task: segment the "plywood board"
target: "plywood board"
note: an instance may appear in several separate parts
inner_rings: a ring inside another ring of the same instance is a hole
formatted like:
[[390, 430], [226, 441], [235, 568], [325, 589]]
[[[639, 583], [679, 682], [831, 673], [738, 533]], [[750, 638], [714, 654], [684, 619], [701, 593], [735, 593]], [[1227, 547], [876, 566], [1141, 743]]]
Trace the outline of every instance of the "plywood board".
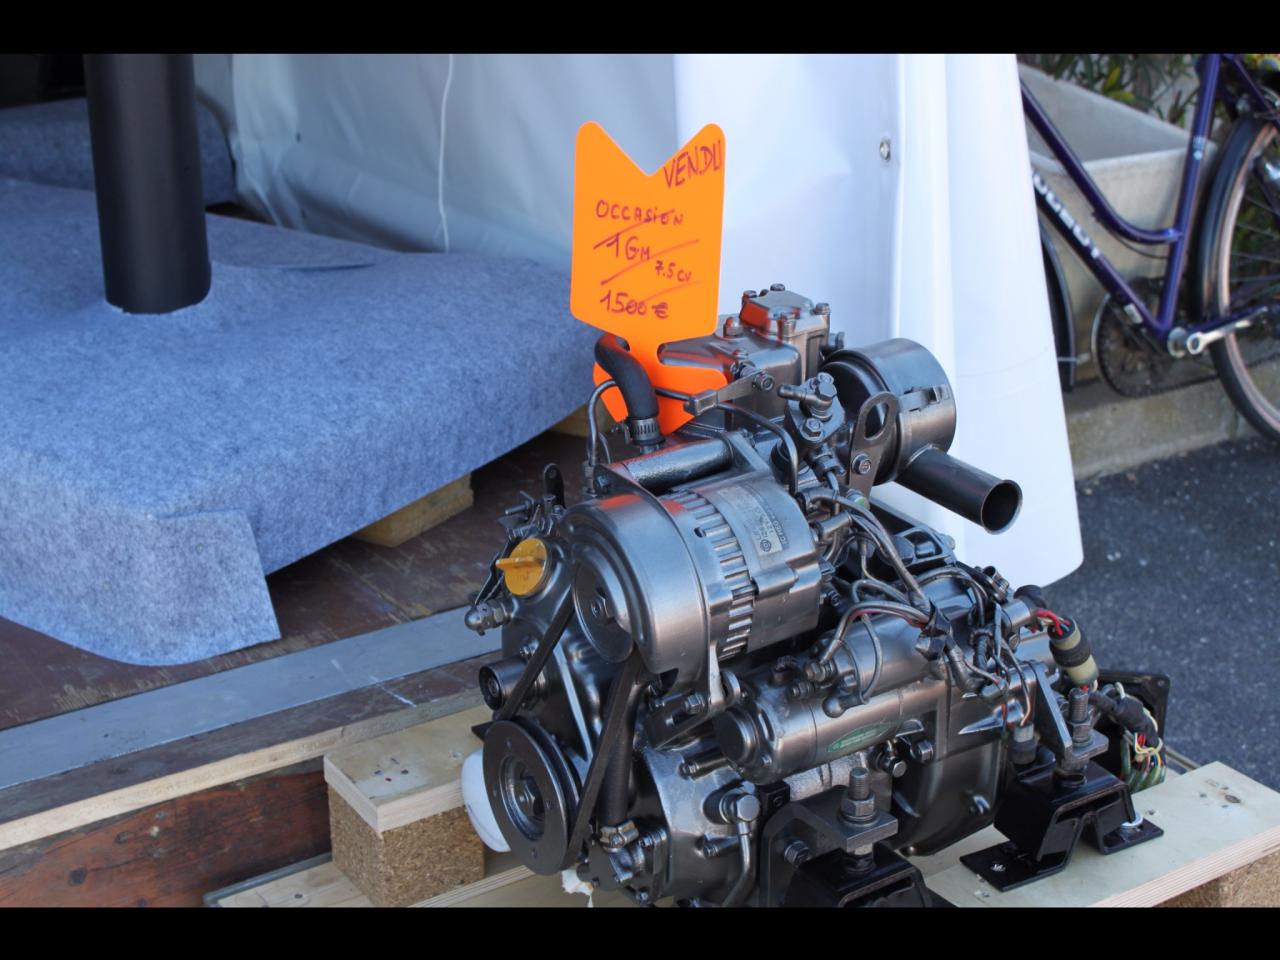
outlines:
[[[222, 907], [372, 907], [371, 902], [331, 860], [293, 873], [274, 876], [262, 884], [245, 886], [223, 895], [214, 894], [210, 899], [210, 905]], [[483, 879], [415, 904], [421, 907], [452, 906], [534, 876], [510, 854], [497, 854], [486, 850], [485, 875]], [[559, 877], [549, 878], [558, 886]]]
[[[589, 903], [586, 895], [565, 893], [559, 875], [535, 875], [519, 864], [513, 855], [486, 851], [486, 875], [484, 879], [418, 903], [414, 907], [520, 907], [582, 908], [589, 905], [599, 907], [629, 907], [634, 905], [625, 895], [617, 892], [594, 894]], [[283, 874], [278, 871], [260, 884], [248, 883], [209, 895], [205, 901], [211, 906], [235, 908], [254, 907], [286, 908], [291, 907], [368, 907], [373, 905], [331, 861], [318, 864], [311, 863], [297, 871]]]
[[330, 785], [375, 831], [384, 832], [463, 805], [459, 776], [465, 757], [481, 746], [471, 727], [492, 720], [492, 711], [480, 705], [469, 710], [331, 752], [325, 756], [325, 778]]
[[1280, 795], [1216, 761], [1136, 795], [1135, 802], [1142, 813], [1164, 829], [1165, 836], [1104, 858], [1088, 842], [1079, 844], [1066, 871], [1010, 891], [999, 892], [957, 861], [961, 854], [1004, 841], [992, 828], [929, 858], [917, 858], [930, 889], [960, 907], [1013, 906], [1148, 906], [1157, 904], [1280, 851]]

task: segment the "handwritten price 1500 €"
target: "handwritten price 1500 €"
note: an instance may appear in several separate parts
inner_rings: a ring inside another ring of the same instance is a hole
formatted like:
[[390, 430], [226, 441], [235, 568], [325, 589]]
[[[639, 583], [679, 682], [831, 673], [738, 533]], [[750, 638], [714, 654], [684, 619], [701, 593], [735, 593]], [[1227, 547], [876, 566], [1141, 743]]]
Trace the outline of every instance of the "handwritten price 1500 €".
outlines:
[[644, 300], [635, 299], [625, 291], [616, 291], [609, 290], [599, 301], [610, 313], [625, 314], [644, 316], [651, 312], [657, 319], [664, 320], [668, 315], [668, 304], [664, 301], [650, 305]]

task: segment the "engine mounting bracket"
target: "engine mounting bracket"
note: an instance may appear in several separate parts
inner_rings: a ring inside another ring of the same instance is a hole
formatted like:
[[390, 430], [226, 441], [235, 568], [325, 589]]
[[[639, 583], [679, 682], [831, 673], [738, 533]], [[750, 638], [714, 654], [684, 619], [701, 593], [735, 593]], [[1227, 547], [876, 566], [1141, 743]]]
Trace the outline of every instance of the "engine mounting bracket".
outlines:
[[1066, 778], [1057, 773], [1052, 762], [1041, 763], [1015, 778], [999, 808], [994, 826], [1011, 840], [961, 857], [961, 862], [997, 889], [1003, 892], [1065, 870], [1081, 835], [1087, 831], [1098, 852], [1107, 855], [1161, 836], [1164, 832], [1151, 821], [1138, 819], [1127, 784], [1091, 760], [1081, 773]]

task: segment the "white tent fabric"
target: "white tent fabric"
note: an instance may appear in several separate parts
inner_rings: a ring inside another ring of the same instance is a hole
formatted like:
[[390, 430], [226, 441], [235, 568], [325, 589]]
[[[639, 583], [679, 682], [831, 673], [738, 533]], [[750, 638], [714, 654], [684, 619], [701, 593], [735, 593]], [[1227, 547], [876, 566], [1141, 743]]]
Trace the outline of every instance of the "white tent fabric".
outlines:
[[1014, 57], [983, 55], [384, 55], [238, 55], [198, 58], [197, 82], [228, 123], [241, 201], [283, 225], [405, 249], [441, 249], [527, 257], [567, 270], [570, 249], [574, 142], [579, 124], [594, 119], [645, 169], [653, 170], [708, 121], [726, 131], [726, 199], [720, 309], [736, 310], [740, 291], [776, 281], [833, 307], [833, 324], [852, 346], [901, 334], [921, 342], [937, 355], [955, 386], [960, 422], [952, 454], [1023, 485], [1024, 512], [1011, 530], [995, 537], [900, 488], [885, 491], [885, 498], [955, 537], [962, 559], [997, 566], [1013, 581], [1048, 583], [1076, 569], [1082, 557], [1069, 450], [1057, 378]]

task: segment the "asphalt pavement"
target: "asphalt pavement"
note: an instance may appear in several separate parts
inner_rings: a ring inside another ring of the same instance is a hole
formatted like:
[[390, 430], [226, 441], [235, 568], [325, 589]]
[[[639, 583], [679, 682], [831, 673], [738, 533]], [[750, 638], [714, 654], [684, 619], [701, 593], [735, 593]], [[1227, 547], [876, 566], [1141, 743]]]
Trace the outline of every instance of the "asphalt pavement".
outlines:
[[1228, 442], [1139, 467], [1132, 471], [1076, 485], [1085, 559], [1078, 571], [1044, 589], [1053, 610], [1080, 619], [1101, 666], [1166, 673], [1172, 680], [1165, 739], [1172, 748], [1200, 764], [1218, 760], [1277, 790], [1280, 785], [1280, 549], [1280, 447], [1255, 438]]

